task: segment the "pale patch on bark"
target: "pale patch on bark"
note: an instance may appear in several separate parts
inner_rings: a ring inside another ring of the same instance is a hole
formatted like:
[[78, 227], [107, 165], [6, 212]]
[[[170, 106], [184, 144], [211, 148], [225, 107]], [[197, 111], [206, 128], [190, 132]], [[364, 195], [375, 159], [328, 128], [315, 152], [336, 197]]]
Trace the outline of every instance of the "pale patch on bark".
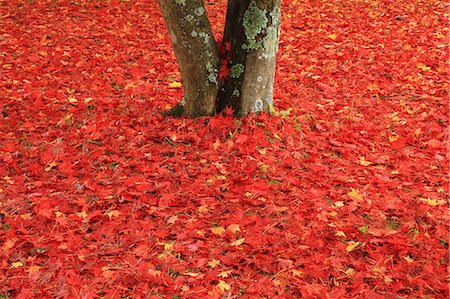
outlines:
[[206, 10], [202, 7], [197, 7], [194, 11], [194, 13], [198, 16], [204, 15], [203, 14], [205, 11]]
[[171, 33], [169, 33], [172, 44], [176, 44], [177, 42], [177, 38], [176, 34], [172, 31], [169, 32]]

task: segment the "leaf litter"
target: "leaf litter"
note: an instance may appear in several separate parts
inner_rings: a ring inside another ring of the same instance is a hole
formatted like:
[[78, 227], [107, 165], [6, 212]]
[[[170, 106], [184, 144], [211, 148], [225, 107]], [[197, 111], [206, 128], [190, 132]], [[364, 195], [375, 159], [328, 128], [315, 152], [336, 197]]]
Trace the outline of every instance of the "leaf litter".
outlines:
[[[7, 298], [443, 298], [448, 298], [448, 147], [447, 11], [443, 1], [349, 1], [295, 0], [284, 3], [282, 35], [278, 57], [275, 93], [276, 114], [233, 119], [228, 111], [212, 118], [176, 119], [162, 117], [159, 111], [173, 107], [182, 96], [180, 76], [156, 1], [11, 1], [0, 2], [0, 256], [0, 296]], [[214, 32], [221, 32], [226, 4], [224, 0], [207, 4]]]

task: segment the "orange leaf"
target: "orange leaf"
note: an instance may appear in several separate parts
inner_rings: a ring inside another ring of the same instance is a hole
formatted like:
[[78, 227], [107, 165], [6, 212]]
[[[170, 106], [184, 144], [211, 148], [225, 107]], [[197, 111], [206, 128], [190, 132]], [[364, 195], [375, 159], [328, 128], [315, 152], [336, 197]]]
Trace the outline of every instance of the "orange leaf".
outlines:
[[217, 227], [213, 227], [210, 229], [213, 234], [218, 235], [222, 235], [225, 231], [225, 229], [221, 226], [215, 226]]
[[351, 191], [346, 194], [352, 199], [358, 201], [362, 201], [364, 200], [363, 197], [357, 189], [351, 188]]

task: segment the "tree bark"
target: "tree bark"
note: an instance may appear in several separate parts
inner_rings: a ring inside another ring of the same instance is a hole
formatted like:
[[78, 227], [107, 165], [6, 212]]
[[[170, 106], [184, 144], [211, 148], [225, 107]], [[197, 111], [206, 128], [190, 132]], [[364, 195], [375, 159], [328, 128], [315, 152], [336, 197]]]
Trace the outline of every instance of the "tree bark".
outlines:
[[231, 42], [231, 58], [230, 75], [221, 86], [218, 101], [219, 110], [231, 104], [237, 115], [243, 115], [253, 112], [272, 109], [273, 105], [273, 90], [276, 62], [276, 58], [279, 42], [281, 18], [281, 0], [228, 0], [226, 23], [224, 33], [224, 41]]
[[184, 93], [184, 97], [174, 110], [191, 117], [203, 115], [213, 115], [216, 111], [216, 102], [218, 90], [218, 79], [219, 57], [214, 37], [211, 31], [209, 21], [204, 7], [203, 0], [159, 0], [161, 9], [172, 44], [173, 49], [180, 69]]

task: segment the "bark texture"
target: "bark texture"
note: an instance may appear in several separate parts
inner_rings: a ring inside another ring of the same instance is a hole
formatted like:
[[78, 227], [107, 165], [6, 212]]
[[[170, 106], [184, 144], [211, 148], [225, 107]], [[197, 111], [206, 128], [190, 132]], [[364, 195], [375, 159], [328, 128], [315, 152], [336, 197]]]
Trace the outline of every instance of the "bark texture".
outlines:
[[178, 112], [181, 110], [182, 114], [193, 117], [203, 115], [211, 115], [215, 113], [216, 109], [216, 101], [218, 89], [218, 76], [219, 58], [215, 41], [211, 31], [209, 21], [204, 7], [203, 0], [159, 0], [161, 9], [171, 40], [173, 49], [180, 69], [184, 93], [184, 99], [176, 108]]
[[224, 33], [224, 41], [231, 41], [231, 58], [230, 75], [221, 86], [218, 103], [219, 109], [231, 104], [238, 116], [269, 109], [273, 104], [273, 90], [276, 61], [276, 54], [278, 49], [281, 19], [281, 0], [228, 0], [226, 23]]

